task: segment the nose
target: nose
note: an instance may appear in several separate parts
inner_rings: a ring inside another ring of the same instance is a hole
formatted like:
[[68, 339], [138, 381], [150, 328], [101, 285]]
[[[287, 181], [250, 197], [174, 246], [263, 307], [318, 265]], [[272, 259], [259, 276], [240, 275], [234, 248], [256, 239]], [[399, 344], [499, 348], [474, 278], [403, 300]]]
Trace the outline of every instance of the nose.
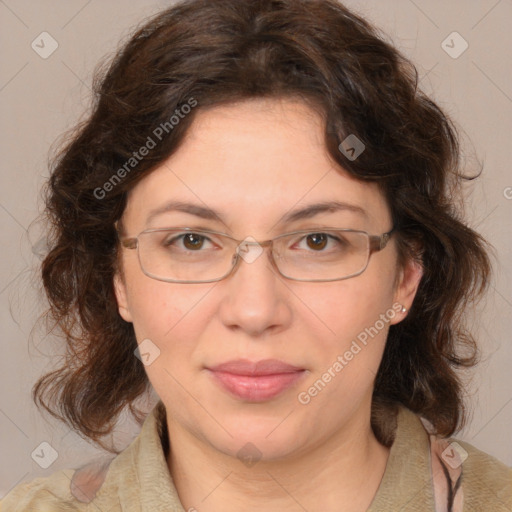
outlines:
[[290, 292], [283, 278], [271, 263], [269, 251], [269, 247], [264, 248], [257, 245], [250, 245], [240, 251], [237, 266], [224, 282], [223, 291], [223, 297], [220, 307], [220, 313], [221, 321], [230, 329], [243, 331], [252, 336], [260, 336], [267, 331], [276, 331], [287, 327], [291, 319], [291, 312], [289, 304], [289, 298]]

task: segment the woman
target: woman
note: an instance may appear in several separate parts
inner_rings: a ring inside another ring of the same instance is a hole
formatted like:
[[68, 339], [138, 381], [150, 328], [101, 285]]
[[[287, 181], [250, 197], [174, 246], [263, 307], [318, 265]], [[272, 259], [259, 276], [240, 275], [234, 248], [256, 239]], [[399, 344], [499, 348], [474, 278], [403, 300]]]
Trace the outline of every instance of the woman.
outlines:
[[164, 11], [141, 28], [123, 48], [98, 84], [94, 111], [56, 161], [48, 186], [47, 207], [54, 243], [41, 269], [52, 315], [68, 341], [68, 365], [37, 382], [33, 396], [40, 406], [99, 444], [126, 405], [133, 410], [135, 400], [152, 387], [160, 398], [135, 441], [120, 453], [83, 467], [17, 486], [2, 502], [2, 512], [16, 510], [314, 511], [479, 510], [511, 510], [511, 469], [466, 443], [449, 439], [464, 423], [463, 390], [455, 371], [473, 364], [475, 342], [462, 323], [463, 308], [482, 293], [490, 271], [484, 241], [458, 218], [453, 196], [464, 179], [458, 163], [458, 138], [447, 116], [418, 89], [415, 68], [358, 16], [332, 0], [191, 0]]

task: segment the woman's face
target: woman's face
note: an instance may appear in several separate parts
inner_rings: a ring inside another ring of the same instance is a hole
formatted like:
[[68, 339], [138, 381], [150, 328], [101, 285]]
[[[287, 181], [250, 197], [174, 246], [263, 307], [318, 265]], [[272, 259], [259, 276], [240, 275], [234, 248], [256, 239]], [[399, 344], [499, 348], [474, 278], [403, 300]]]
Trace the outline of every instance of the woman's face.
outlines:
[[[186, 432], [218, 451], [235, 456], [249, 442], [256, 447], [261, 457], [268, 459], [298, 455], [342, 432], [368, 428], [371, 397], [389, 326], [405, 318], [399, 308], [411, 305], [421, 272], [413, 263], [399, 270], [395, 243], [393, 237], [385, 249], [372, 255], [366, 270], [358, 277], [332, 282], [298, 282], [281, 277], [270, 264], [267, 249], [252, 262], [242, 260], [235, 273], [220, 282], [197, 284], [167, 283], [150, 278], [141, 271], [136, 250], [122, 249], [123, 278], [116, 276], [116, 292], [121, 316], [132, 324], [148, 363], [145, 368], [153, 387], [166, 406], [170, 430]], [[361, 182], [349, 176], [330, 158], [324, 146], [322, 121], [315, 111], [298, 101], [265, 99], [246, 101], [199, 112], [182, 147], [169, 159], [136, 185], [130, 192], [122, 221], [126, 236], [136, 236], [147, 228], [176, 227], [206, 228], [227, 233], [240, 240], [250, 236], [261, 242], [290, 231], [326, 226], [364, 230], [373, 235], [392, 230], [390, 211], [382, 194], [375, 184]], [[285, 223], [281, 220], [292, 211], [333, 200], [348, 206]], [[172, 201], [187, 203], [218, 212], [219, 219], [207, 219], [179, 210], [150, 215]], [[255, 363], [266, 360], [279, 360], [282, 365], [257, 365], [255, 377], [246, 366], [237, 367], [237, 361]], [[213, 370], [219, 365], [235, 361], [227, 373]]]

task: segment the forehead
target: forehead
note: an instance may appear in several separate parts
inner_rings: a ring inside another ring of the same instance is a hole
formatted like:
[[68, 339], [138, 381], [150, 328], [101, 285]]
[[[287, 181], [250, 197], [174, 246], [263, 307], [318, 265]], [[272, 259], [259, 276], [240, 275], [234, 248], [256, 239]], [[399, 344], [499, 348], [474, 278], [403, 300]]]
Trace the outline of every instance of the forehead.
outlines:
[[[376, 184], [358, 180], [350, 175], [333, 160], [325, 147], [323, 121], [319, 113], [304, 103], [289, 99], [259, 99], [215, 107], [199, 111], [183, 143], [174, 154], [143, 179], [130, 191], [125, 216], [125, 226], [144, 230], [150, 216], [156, 221], [155, 211], [164, 210], [169, 203], [189, 203], [197, 205], [200, 209], [214, 211], [227, 228], [236, 230], [238, 224], [254, 230], [271, 229], [286, 218], [292, 218], [291, 212], [312, 204], [328, 202], [346, 204], [348, 208], [332, 209], [338, 220], [358, 224], [350, 227], [385, 230], [389, 228], [389, 211], [382, 193]], [[179, 209], [168, 211], [161, 220], [173, 218], [192, 219], [191, 214]]]

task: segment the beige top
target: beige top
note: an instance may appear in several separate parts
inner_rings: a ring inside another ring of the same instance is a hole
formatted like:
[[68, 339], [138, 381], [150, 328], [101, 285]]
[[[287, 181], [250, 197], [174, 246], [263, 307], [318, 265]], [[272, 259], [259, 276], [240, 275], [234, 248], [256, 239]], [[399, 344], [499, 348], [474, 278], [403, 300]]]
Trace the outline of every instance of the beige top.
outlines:
[[[461, 441], [439, 440], [429, 435], [418, 416], [403, 407], [399, 410], [396, 433], [383, 478], [368, 512], [409, 512], [424, 511], [455, 512], [461, 509], [462, 498], [466, 512], [512, 512], [512, 470], [494, 458]], [[18, 485], [0, 502], [0, 512], [50, 512], [69, 511], [92, 512], [184, 512], [166, 462], [165, 412], [161, 400], [145, 420], [140, 433], [127, 448], [119, 454], [76, 470], [68, 469]]]

